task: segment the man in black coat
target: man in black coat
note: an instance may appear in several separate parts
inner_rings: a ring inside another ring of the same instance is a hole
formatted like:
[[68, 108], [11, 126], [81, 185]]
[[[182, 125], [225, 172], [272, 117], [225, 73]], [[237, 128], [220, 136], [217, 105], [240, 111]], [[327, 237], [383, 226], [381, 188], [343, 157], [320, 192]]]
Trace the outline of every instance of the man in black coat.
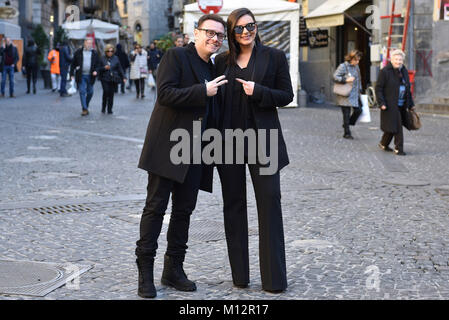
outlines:
[[1, 92], [1, 96], [4, 97], [5, 93], [6, 77], [9, 76], [9, 89], [10, 97], [14, 99], [14, 74], [17, 69], [17, 63], [19, 59], [18, 51], [12, 42], [10, 38], [6, 38], [6, 45], [3, 50], [2, 57], [2, 71]]
[[[138, 292], [139, 296], [148, 298], [156, 296], [153, 278], [153, 269], [157, 246], [157, 240], [161, 230], [163, 219], [171, 193], [172, 195], [172, 211], [167, 234], [167, 250], [164, 257], [164, 268], [161, 283], [183, 291], [196, 291], [195, 283], [187, 279], [183, 266], [187, 245], [190, 216], [195, 207], [198, 192], [202, 183], [202, 164], [176, 163], [171, 157], [172, 147], [178, 143], [171, 140], [171, 135], [175, 129], [186, 130], [192, 138], [194, 121], [201, 121], [203, 131], [206, 120], [214, 107], [214, 99], [219, 87], [227, 82], [223, 76], [213, 79], [214, 71], [210, 56], [218, 51], [222, 44], [225, 30], [225, 22], [218, 15], [205, 15], [199, 19], [198, 26], [195, 30], [195, 43], [190, 43], [188, 46], [170, 49], [163, 57], [159, 67], [157, 83], [157, 100], [149, 124], [138, 168], [148, 171], [147, 198], [140, 225], [140, 238], [137, 242], [136, 254], [139, 273], [139, 281]], [[211, 192], [212, 180], [210, 176], [204, 188]], [[192, 158], [193, 152], [189, 152]]]
[[69, 71], [70, 65], [73, 59], [71, 56], [70, 49], [67, 42], [65, 40], [60, 48], [60, 75], [61, 77], [60, 88], [59, 92], [61, 97], [67, 97], [69, 96], [66, 89], [67, 79], [67, 75]]
[[100, 60], [96, 50], [92, 49], [93, 40], [90, 38], [86, 38], [84, 42], [84, 46], [76, 51], [74, 55], [70, 70], [70, 75], [73, 80], [74, 77], [79, 91], [82, 108], [82, 116], [85, 116], [89, 114], [88, 109], [90, 101], [93, 95], [93, 88], [100, 65]]

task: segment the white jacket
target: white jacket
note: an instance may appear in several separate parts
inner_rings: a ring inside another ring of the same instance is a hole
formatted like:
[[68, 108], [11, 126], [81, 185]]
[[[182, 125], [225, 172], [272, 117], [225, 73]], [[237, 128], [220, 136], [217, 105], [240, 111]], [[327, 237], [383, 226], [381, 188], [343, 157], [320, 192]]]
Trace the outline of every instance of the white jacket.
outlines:
[[[146, 78], [147, 76], [148, 70], [147, 57], [147, 53], [143, 48], [141, 55], [137, 54], [134, 61], [131, 61], [130, 74], [130, 79], [135, 80], [135, 79]], [[147, 73], [141, 73], [141, 68], [147, 70]], [[130, 55], [132, 55], [131, 56], [135, 54], [135, 50], [133, 50]]]

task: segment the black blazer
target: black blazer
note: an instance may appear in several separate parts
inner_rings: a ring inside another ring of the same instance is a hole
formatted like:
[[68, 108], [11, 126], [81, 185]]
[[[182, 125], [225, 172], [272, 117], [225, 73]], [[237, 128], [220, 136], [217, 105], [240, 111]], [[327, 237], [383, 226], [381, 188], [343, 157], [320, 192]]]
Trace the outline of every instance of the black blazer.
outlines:
[[388, 108], [385, 110], [381, 110], [380, 120], [381, 124], [381, 130], [385, 132], [396, 133], [399, 131], [401, 125], [406, 125], [406, 114], [405, 109], [414, 107], [414, 103], [411, 91], [410, 82], [407, 69], [403, 66], [401, 70], [405, 83], [406, 88], [405, 105], [401, 108], [398, 107], [399, 90], [401, 82], [391, 63], [390, 63], [380, 71], [376, 85], [376, 97], [379, 108], [384, 105]]
[[[159, 66], [157, 80], [157, 99], [149, 123], [138, 167], [147, 171], [180, 183], [183, 183], [190, 164], [173, 164], [170, 159], [170, 151], [179, 141], [170, 141], [170, 135], [174, 129], [185, 129], [192, 138], [192, 126], [194, 120], [203, 120], [208, 102], [206, 84], [199, 73], [201, 69], [194, 44], [192, 43], [185, 47], [169, 49], [164, 55]], [[212, 188], [212, 175], [204, 177], [201, 189], [211, 192]]]
[[[79, 48], [75, 53], [71, 64], [70, 72], [70, 76], [73, 76], [75, 73], [75, 80], [78, 85], [81, 83], [82, 77], [83, 55], [83, 48]], [[97, 77], [92, 75], [93, 71], [99, 72], [100, 63], [100, 59], [96, 50], [91, 50], [92, 53], [91, 58], [91, 63], [90, 72], [91, 78], [91, 82], [93, 85]]]
[[[269, 129], [278, 129], [278, 171], [289, 164], [289, 160], [286, 145], [282, 133], [277, 111], [277, 107], [282, 107], [288, 105], [294, 98], [288, 64], [284, 51], [268, 47], [257, 43], [256, 48], [254, 71], [250, 79], [243, 79], [249, 81], [254, 81], [255, 85], [253, 94], [248, 100], [250, 109], [253, 115], [255, 121], [256, 129], [266, 129], [269, 137]], [[228, 68], [227, 59], [228, 53], [222, 53], [215, 58], [217, 76], [223, 75], [227, 75]], [[223, 116], [224, 108], [232, 108], [225, 100], [225, 92], [226, 84], [220, 88], [219, 101], [221, 118]], [[267, 144], [267, 151], [270, 155], [270, 146]], [[226, 79], [229, 81], [236, 81], [233, 79]]]

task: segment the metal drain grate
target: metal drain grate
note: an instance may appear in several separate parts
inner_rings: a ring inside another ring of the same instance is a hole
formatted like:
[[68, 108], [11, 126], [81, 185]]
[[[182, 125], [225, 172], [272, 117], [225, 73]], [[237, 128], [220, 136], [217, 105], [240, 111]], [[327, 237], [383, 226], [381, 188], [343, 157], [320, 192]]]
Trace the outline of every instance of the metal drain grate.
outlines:
[[77, 204], [69, 205], [71, 204], [67, 205], [60, 205], [47, 207], [31, 208], [32, 212], [37, 212], [41, 214], [54, 214], [73, 213], [88, 212], [93, 210], [91, 208], [81, 204]]
[[67, 284], [92, 268], [92, 266], [85, 265], [65, 264], [50, 263], [27, 261], [5, 260], [0, 260], [0, 294], [9, 295], [22, 295], [43, 297], [52, 291], [66, 284]]

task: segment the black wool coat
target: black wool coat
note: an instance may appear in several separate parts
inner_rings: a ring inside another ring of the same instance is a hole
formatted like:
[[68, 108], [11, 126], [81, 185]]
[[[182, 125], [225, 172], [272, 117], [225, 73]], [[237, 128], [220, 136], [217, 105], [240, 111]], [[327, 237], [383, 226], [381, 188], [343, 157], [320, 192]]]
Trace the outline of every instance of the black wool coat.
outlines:
[[[255, 82], [253, 95], [249, 97], [248, 102], [249, 107], [255, 121], [256, 129], [265, 129], [268, 137], [270, 129], [278, 129], [278, 171], [289, 164], [289, 160], [286, 146], [277, 112], [277, 107], [282, 107], [288, 105], [294, 98], [288, 63], [284, 52], [280, 50], [259, 44], [256, 44], [256, 51], [254, 69], [251, 79], [242, 79]], [[216, 70], [216, 76], [227, 75], [228, 65], [227, 58], [229, 54], [225, 52], [219, 55], [215, 58]], [[219, 103], [222, 118], [225, 108], [233, 108], [225, 99], [225, 85], [220, 88]], [[267, 145], [266, 152], [271, 155], [270, 146]], [[236, 80], [227, 78], [228, 82]]]
[[[195, 45], [192, 43], [185, 47], [169, 49], [163, 56], [158, 69], [157, 84], [157, 99], [149, 122], [143, 147], [139, 162], [138, 167], [156, 175], [164, 177], [182, 184], [189, 169], [190, 164], [173, 164], [170, 158], [171, 149], [180, 141], [170, 141], [170, 135], [174, 129], [186, 129], [192, 139], [193, 135], [193, 121], [203, 121], [208, 101], [206, 85], [199, 72], [201, 68], [200, 61], [197, 55]], [[203, 175], [201, 189], [207, 191], [212, 192], [212, 175]]]
[[387, 66], [380, 71], [376, 85], [376, 95], [379, 108], [384, 105], [388, 108], [380, 111], [380, 123], [382, 132], [395, 133], [399, 132], [401, 124], [402, 125], [406, 126], [407, 117], [406, 108], [411, 109], [414, 105], [408, 71], [404, 65], [401, 69], [401, 72], [404, 79], [406, 88], [405, 103], [403, 107], [398, 107], [399, 87], [400, 89], [401, 81], [396, 71], [390, 62]]
[[[99, 72], [99, 80], [109, 82], [114, 82], [118, 83], [123, 81], [126, 77], [118, 57], [114, 55], [110, 57], [105, 56], [100, 59]], [[106, 71], [105, 67], [109, 62], [110, 69]]]
[[[70, 71], [70, 76], [75, 75], [75, 80], [78, 86], [81, 82], [82, 78], [83, 56], [83, 48], [79, 48], [75, 53], [71, 64]], [[89, 74], [91, 75], [91, 82], [93, 85], [97, 77], [91, 74], [95, 71], [99, 74], [100, 63], [100, 59], [98, 54], [96, 50], [92, 50], [91, 61], [91, 65]]]

